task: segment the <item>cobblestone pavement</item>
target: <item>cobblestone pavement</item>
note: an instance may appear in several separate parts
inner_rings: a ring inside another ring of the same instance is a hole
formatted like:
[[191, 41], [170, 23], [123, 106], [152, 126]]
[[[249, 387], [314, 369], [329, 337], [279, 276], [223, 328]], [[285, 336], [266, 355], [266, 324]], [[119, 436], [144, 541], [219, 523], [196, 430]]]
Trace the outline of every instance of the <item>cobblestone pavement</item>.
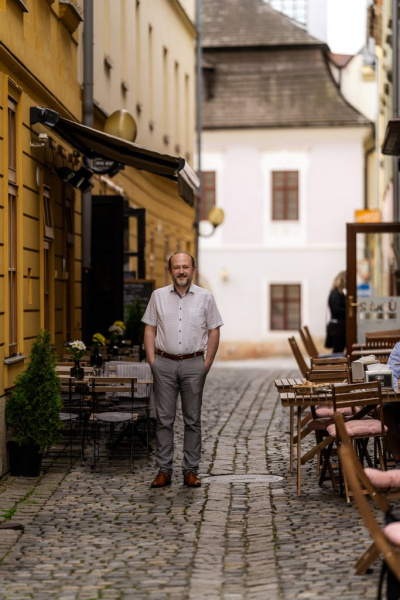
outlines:
[[[176, 427], [176, 466], [171, 487], [153, 491], [148, 486], [156, 471], [153, 461], [147, 463], [144, 455], [137, 457], [135, 474], [130, 473], [128, 459], [101, 460], [95, 473], [78, 462], [68, 471], [54, 465], [39, 479], [3, 477], [0, 481], [0, 523], [10, 528], [0, 530], [0, 600], [129, 600], [133, 599], [214, 600], [369, 599], [376, 598], [379, 564], [375, 563], [373, 573], [360, 577], [354, 576], [352, 564], [369, 544], [368, 535], [360, 523], [358, 512], [326, 484], [318, 488], [314, 465], [303, 466], [303, 494], [297, 498], [295, 475], [289, 475], [288, 412], [280, 406], [273, 379], [297, 373], [291, 363], [276, 366], [269, 362], [244, 366], [220, 363], [213, 368], [207, 379], [203, 410], [203, 455], [201, 467], [202, 485], [201, 489], [184, 488], [180, 471], [182, 432], [179, 418]], [[283, 478], [270, 483], [267, 474]]]

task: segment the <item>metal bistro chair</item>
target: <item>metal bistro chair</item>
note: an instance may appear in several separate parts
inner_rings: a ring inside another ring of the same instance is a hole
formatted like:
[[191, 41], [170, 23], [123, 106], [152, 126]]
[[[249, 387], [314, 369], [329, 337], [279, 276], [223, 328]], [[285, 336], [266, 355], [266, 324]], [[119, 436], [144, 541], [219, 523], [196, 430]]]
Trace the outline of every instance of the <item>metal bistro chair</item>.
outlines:
[[63, 423], [63, 431], [68, 435], [69, 443], [70, 460], [71, 466], [73, 461], [73, 438], [80, 432], [80, 456], [82, 461], [85, 458], [84, 451], [86, 428], [86, 423], [88, 415], [88, 409], [83, 388], [79, 389], [80, 384], [73, 378], [59, 373], [61, 398], [63, 406], [60, 414], [60, 418]]
[[[130, 454], [131, 466], [132, 472], [134, 467], [134, 431], [138, 416], [135, 406], [135, 398], [137, 391], [137, 378], [131, 377], [94, 377], [89, 379], [89, 386], [92, 399], [92, 413], [91, 420], [93, 424], [93, 469], [95, 469], [97, 460], [99, 456], [99, 433], [101, 425], [108, 425], [110, 430], [109, 443], [109, 448], [113, 453], [120, 445], [124, 437], [129, 433], [130, 445]], [[102, 401], [105, 401], [107, 410], [102, 409]], [[114, 439], [117, 434], [118, 438]]]

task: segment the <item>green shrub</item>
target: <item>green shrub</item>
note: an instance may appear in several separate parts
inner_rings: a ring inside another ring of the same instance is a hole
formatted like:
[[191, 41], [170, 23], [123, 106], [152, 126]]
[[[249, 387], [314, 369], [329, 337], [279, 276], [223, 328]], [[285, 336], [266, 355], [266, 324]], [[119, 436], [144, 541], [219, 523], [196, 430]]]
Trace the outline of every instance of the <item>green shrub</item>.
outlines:
[[125, 335], [126, 339], [130, 339], [132, 341], [132, 345], [142, 345], [145, 325], [141, 320], [143, 316], [144, 312], [141, 302], [137, 299], [132, 303], [130, 303], [125, 306], [126, 314], [127, 314], [126, 321], [126, 328]]
[[11, 428], [12, 438], [18, 445], [33, 444], [39, 446], [39, 451], [43, 452], [45, 448], [56, 442], [59, 437], [62, 424], [60, 417], [60, 411], [62, 407], [60, 392], [60, 381], [55, 369], [57, 358], [52, 351], [50, 341], [50, 333], [45, 330], [38, 333], [33, 343], [30, 355], [30, 361], [25, 371], [17, 376], [14, 389], [6, 404], [5, 414], [7, 426]]

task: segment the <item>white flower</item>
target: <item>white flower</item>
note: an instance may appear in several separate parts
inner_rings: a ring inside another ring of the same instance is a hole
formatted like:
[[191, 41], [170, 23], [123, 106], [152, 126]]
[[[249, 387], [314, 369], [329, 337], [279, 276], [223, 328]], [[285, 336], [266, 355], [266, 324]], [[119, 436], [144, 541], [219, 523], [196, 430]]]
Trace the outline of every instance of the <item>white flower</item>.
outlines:
[[123, 331], [121, 327], [114, 325], [113, 325], [109, 327], [109, 332], [116, 333], [116, 334], [121, 336], [123, 335]]
[[76, 350], [80, 351], [84, 351], [86, 350], [86, 346], [83, 342], [79, 340], [74, 340], [76, 341], [71, 342], [70, 346]]

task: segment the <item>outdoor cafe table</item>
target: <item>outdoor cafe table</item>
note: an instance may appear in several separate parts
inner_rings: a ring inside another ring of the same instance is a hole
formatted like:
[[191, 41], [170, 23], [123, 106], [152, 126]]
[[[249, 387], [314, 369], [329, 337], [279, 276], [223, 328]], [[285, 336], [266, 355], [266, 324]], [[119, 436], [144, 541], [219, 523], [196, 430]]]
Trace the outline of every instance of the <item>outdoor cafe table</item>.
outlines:
[[[308, 393], [296, 393], [294, 386], [303, 384], [307, 380], [299, 378], [300, 379], [283, 379], [275, 380], [275, 385], [279, 393], [280, 399], [282, 406], [290, 408], [290, 471], [292, 474], [294, 461], [293, 457], [294, 451], [294, 442], [297, 446], [297, 482], [298, 496], [301, 496], [301, 465], [315, 456], [327, 443], [316, 446], [302, 457], [301, 450], [301, 444], [302, 440], [305, 436], [305, 430], [302, 429], [304, 424], [309, 420], [302, 417], [305, 409], [309, 409], [314, 406], [332, 406], [332, 398], [330, 393], [326, 391], [315, 391]], [[384, 388], [382, 391], [383, 402], [400, 402], [400, 392], [391, 388]], [[296, 436], [294, 423], [295, 421], [294, 412], [297, 408], [296, 429]]]

